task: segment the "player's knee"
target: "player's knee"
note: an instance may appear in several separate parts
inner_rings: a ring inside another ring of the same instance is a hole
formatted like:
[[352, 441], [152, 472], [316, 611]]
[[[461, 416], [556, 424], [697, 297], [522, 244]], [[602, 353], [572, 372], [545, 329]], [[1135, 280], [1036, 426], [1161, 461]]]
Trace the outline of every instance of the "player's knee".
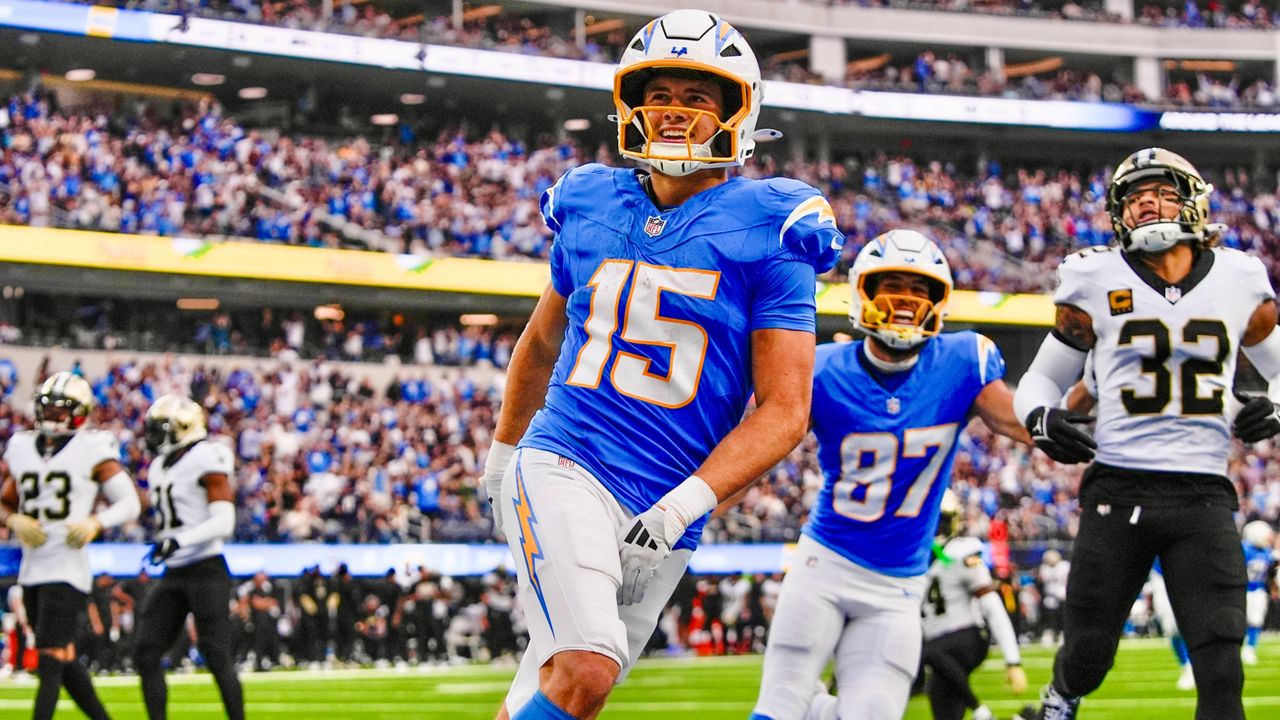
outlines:
[[1244, 612], [1234, 607], [1221, 607], [1211, 612], [1207, 617], [1206, 626], [1210, 635], [1209, 642], [1220, 641], [1226, 641], [1238, 643], [1243, 640], [1247, 629], [1247, 619]]
[[159, 667], [164, 653], [164, 649], [158, 645], [143, 642], [139, 644], [135, 649], [133, 655], [134, 664], [140, 670], [145, 670]]
[[1101, 685], [1107, 673], [1113, 665], [1119, 638], [1111, 634], [1095, 630], [1085, 630], [1065, 644], [1058, 655], [1055, 664], [1055, 678], [1059, 689], [1070, 695], [1077, 696], [1087, 695]]
[[567, 712], [578, 718], [596, 713], [603, 706], [620, 671], [618, 663], [608, 656], [588, 651], [566, 651], [553, 656], [550, 676], [543, 691]]

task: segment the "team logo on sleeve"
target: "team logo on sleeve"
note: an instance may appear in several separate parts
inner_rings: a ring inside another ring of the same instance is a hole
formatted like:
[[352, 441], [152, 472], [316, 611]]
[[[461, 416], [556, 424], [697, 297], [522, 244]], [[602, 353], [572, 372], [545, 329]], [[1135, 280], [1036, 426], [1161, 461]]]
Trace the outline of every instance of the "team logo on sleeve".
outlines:
[[1111, 316], [1115, 316], [1134, 312], [1132, 289], [1121, 289], [1108, 292], [1108, 299]]
[[662, 233], [666, 223], [665, 219], [659, 216], [653, 216], [648, 218], [644, 228], [645, 233], [651, 237], [656, 237]]
[[779, 242], [782, 246], [787, 232], [794, 225], [812, 217], [814, 225], [820, 226], [828, 223], [831, 227], [836, 228], [836, 222], [834, 212], [825, 198], [821, 196], [814, 196], [795, 207], [784, 222], [779, 234]]

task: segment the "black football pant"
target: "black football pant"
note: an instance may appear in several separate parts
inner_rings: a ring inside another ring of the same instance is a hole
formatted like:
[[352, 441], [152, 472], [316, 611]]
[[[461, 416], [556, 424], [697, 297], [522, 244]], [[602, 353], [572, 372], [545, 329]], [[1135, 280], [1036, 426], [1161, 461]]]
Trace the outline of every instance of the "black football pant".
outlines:
[[1245, 717], [1240, 699], [1244, 681], [1239, 651], [1245, 632], [1245, 600], [1246, 578], [1242, 547], [1230, 507], [1211, 504], [1169, 507], [1140, 507], [1082, 501], [1080, 529], [1073, 549], [1064, 614], [1064, 644], [1056, 656], [1053, 682], [1058, 691], [1069, 696], [1083, 696], [1098, 688], [1112, 665], [1124, 624], [1157, 556], [1161, 559], [1164, 577], [1179, 630], [1187, 643], [1198, 690], [1196, 720], [1240, 720]]
[[229, 606], [232, 584], [224, 557], [218, 555], [178, 568], [169, 568], [148, 596], [140, 615], [135, 660], [149, 717], [153, 720], [166, 719], [167, 689], [161, 659], [182, 632], [188, 613], [194, 616], [198, 647], [219, 688], [229, 720], [243, 720], [244, 714], [242, 690], [231, 655], [233, 637]]
[[969, 677], [974, 670], [981, 665], [988, 653], [989, 642], [986, 636], [976, 627], [969, 627], [926, 641], [923, 652], [923, 663], [933, 671], [927, 683], [927, 689], [934, 720], [962, 720], [967, 709], [978, 708], [979, 702], [969, 685]]

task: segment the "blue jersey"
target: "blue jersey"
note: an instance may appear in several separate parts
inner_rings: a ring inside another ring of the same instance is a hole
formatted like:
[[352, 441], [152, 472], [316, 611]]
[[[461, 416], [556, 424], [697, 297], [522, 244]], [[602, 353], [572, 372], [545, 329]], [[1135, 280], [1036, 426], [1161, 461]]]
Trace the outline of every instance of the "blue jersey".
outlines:
[[1248, 591], [1265, 590], [1270, 570], [1274, 560], [1271, 549], [1259, 549], [1246, 541], [1243, 545], [1248, 581]]
[[803, 532], [851, 561], [875, 571], [897, 577], [920, 576], [927, 571], [943, 493], [949, 483], [957, 435], [964, 427], [975, 399], [987, 384], [1004, 377], [1004, 359], [995, 344], [984, 336], [967, 331], [939, 335], [926, 342], [912, 370], [889, 374], [873, 369], [864, 356], [864, 342], [823, 345], [817, 349], [811, 416], [825, 482]]
[[[630, 512], [641, 513], [696, 470], [725, 435], [741, 421], [752, 390], [750, 337], [755, 329], [815, 330], [815, 275], [833, 267], [843, 240], [827, 202], [813, 187], [788, 179], [758, 181], [734, 177], [663, 213], [654, 206], [634, 171], [592, 164], [568, 171], [542, 198], [542, 213], [557, 237], [551, 251], [551, 278], [555, 291], [566, 298], [568, 322], [564, 341], [547, 390], [545, 406], [536, 414], [520, 445], [563, 455], [588, 469]], [[695, 547], [704, 519], [694, 522], [676, 547]]]

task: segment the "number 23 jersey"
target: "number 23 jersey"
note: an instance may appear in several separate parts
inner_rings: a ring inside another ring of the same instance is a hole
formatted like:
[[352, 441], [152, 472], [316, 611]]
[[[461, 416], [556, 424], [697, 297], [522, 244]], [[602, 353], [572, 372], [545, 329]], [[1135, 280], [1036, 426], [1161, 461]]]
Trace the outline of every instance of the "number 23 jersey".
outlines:
[[93, 478], [93, 470], [104, 461], [120, 459], [119, 446], [115, 436], [102, 430], [82, 429], [77, 432], [55, 453], [47, 459], [37, 448], [38, 432], [26, 431], [15, 433], [5, 449], [4, 459], [19, 491], [19, 512], [38, 519], [47, 535], [46, 543], [37, 548], [24, 548], [19, 573], [19, 583], [25, 586], [64, 582], [87, 594], [90, 588], [91, 577], [87, 550], [71, 548], [66, 543], [66, 523], [85, 519], [93, 512], [100, 486]]
[[1173, 286], [1117, 248], [1096, 248], [1066, 257], [1059, 267], [1059, 284], [1053, 296], [1056, 304], [1073, 306], [1089, 314], [1097, 340], [1093, 351], [1098, 400], [1096, 438], [1098, 462], [1123, 468], [1225, 475], [1231, 439], [1227, 412], [1240, 344], [1253, 311], [1274, 294], [1261, 261], [1240, 251], [1221, 248], [1200, 251], [1187, 278]]
[[[815, 331], [815, 275], [833, 266], [843, 241], [827, 201], [814, 188], [794, 180], [732, 178], [664, 212], [655, 208], [633, 170], [586, 164], [567, 173], [542, 198], [542, 213], [557, 237], [550, 254], [553, 289], [566, 299], [568, 329], [541, 408], [520, 445], [555, 452], [584, 466], [629, 510], [639, 514], [699, 467], [716, 444], [740, 422], [752, 391], [751, 332], [761, 329]], [[700, 534], [703, 520], [693, 524], [676, 547], [693, 547]]]

